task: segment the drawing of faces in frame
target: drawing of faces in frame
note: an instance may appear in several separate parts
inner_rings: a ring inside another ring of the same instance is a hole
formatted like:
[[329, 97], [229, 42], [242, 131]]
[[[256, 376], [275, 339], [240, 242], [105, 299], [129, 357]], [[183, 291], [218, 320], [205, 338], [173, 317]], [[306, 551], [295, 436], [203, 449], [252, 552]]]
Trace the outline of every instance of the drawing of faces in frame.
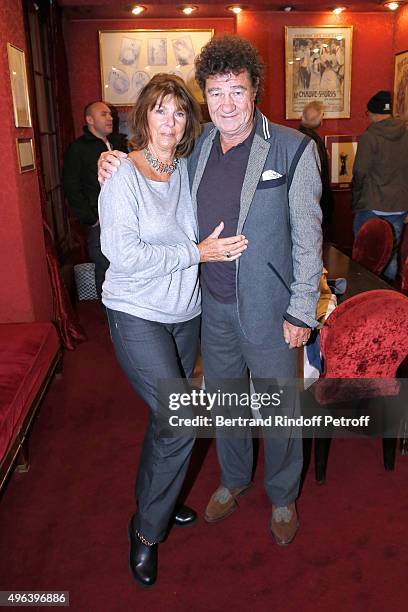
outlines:
[[190, 36], [186, 36], [171, 40], [176, 61], [176, 65], [180, 66], [184, 66], [193, 64], [195, 55], [192, 40]]
[[124, 65], [129, 66], [138, 65], [138, 62], [142, 45], [142, 41], [137, 39], [130, 38], [124, 37], [122, 39], [120, 51], [119, 56], [119, 61]]
[[112, 67], [110, 72], [109, 79], [109, 85], [112, 90], [117, 94], [122, 95], [128, 92], [130, 84], [128, 75], [122, 70], [117, 68]]
[[132, 86], [133, 90], [132, 95], [132, 100], [135, 102], [140, 92], [146, 84], [150, 79], [149, 75], [146, 71], [140, 70], [135, 72], [132, 78]]
[[167, 40], [164, 38], [149, 38], [148, 41], [147, 53], [148, 61], [148, 65], [153, 66], [165, 66], [168, 64], [167, 57]]

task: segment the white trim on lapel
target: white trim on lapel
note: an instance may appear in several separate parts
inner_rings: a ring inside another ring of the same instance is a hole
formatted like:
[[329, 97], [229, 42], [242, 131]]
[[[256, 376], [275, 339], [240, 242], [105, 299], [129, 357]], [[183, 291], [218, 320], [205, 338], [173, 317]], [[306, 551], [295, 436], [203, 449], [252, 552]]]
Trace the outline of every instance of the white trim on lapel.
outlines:
[[210, 154], [212, 147], [213, 141], [218, 131], [217, 128], [214, 127], [209, 133], [204, 142], [202, 146], [196, 168], [191, 190], [192, 199], [193, 207], [197, 217], [197, 192]]
[[270, 148], [270, 144], [263, 139], [258, 133], [255, 133], [249, 157], [246, 171], [241, 192], [240, 209], [237, 230], [237, 234], [241, 234], [248, 213], [267, 158]]

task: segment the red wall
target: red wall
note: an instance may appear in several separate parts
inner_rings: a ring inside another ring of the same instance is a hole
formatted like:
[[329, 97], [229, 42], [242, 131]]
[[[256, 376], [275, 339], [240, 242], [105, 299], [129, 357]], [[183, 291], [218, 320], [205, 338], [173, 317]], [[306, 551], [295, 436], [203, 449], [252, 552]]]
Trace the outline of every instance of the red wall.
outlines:
[[285, 75], [284, 52], [285, 41], [284, 26], [332, 25], [331, 24], [353, 25], [351, 103], [351, 119], [325, 120], [321, 134], [360, 134], [367, 125], [365, 116], [366, 102], [378, 89], [391, 89], [393, 80], [393, 32], [394, 16], [390, 13], [355, 13], [337, 17], [330, 13], [322, 13], [284, 14], [280, 12], [246, 12], [237, 17], [237, 32], [252, 41], [259, 50], [267, 66], [267, 82], [262, 104], [263, 111], [274, 121], [296, 128], [299, 121], [285, 121]]
[[[236, 31], [253, 42], [258, 47], [267, 66], [266, 87], [261, 106], [262, 110], [274, 121], [296, 127], [297, 121], [285, 121], [284, 94], [284, 25], [325, 25], [334, 23], [354, 26], [353, 39], [353, 49], [351, 111], [352, 118], [348, 120], [327, 120], [322, 130], [322, 134], [359, 134], [366, 128], [365, 107], [368, 98], [379, 89], [391, 88], [393, 80], [394, 30], [395, 15], [391, 13], [357, 13], [335, 16], [331, 13], [309, 13], [255, 12], [247, 11], [236, 18]], [[69, 62], [69, 76], [76, 133], [80, 133], [82, 126], [82, 110], [87, 101], [101, 97], [99, 64], [98, 29], [135, 29], [135, 21], [112, 21], [76, 20], [65, 23], [64, 34]], [[215, 28], [216, 34], [234, 31], [234, 18], [206, 19], [143, 20], [142, 28]], [[404, 23], [403, 14], [408, 15], [408, 7], [397, 12], [400, 24], [397, 38], [404, 47], [403, 40], [407, 38], [408, 24]]]
[[[368, 125], [365, 114], [366, 102], [379, 89], [392, 89], [394, 58], [394, 16], [390, 13], [353, 13], [335, 16], [331, 13], [320, 13], [284, 14], [280, 12], [245, 12], [237, 17], [237, 32], [252, 41], [259, 50], [267, 66], [266, 87], [260, 107], [271, 120], [296, 128], [299, 122], [292, 120], [285, 120], [285, 66], [284, 62], [285, 46], [284, 26], [332, 25], [353, 25], [351, 103], [351, 119], [325, 120], [320, 131], [321, 136], [328, 134], [361, 134]], [[352, 230], [351, 191], [334, 192], [334, 209], [332, 223], [331, 240], [344, 249], [351, 249], [353, 239]]]
[[2, 0], [0, 11], [0, 72], [3, 76], [2, 94], [0, 98], [0, 154], [2, 162], [2, 178], [0, 216], [0, 277], [1, 281], [0, 304], [0, 323], [51, 319], [51, 296], [49, 280], [46, 264], [40, 205], [39, 191], [36, 171], [20, 174], [18, 168], [15, 138], [20, 137], [33, 137], [32, 129], [14, 128], [14, 120], [7, 54], [7, 41], [25, 50], [25, 38], [21, 3], [14, 0]]
[[[135, 29], [135, 19], [127, 21], [105, 21], [85, 20], [69, 21], [64, 24], [64, 36], [69, 66], [69, 74], [72, 106], [74, 118], [75, 133], [79, 136], [82, 132], [83, 120], [83, 108], [90, 101], [100, 99], [101, 95], [98, 30], [118, 30]], [[234, 31], [234, 18], [220, 18], [218, 19], [192, 19], [144, 20], [138, 24], [141, 29], [182, 28], [209, 29], [214, 28], [217, 34]]]
[[396, 16], [395, 26], [394, 41], [394, 47], [395, 53], [397, 53], [408, 50], [408, 5], [404, 6], [404, 7], [397, 11]]
[[[208, 19], [143, 20], [143, 28], [205, 28], [214, 27], [217, 34], [234, 30], [251, 40], [260, 50], [267, 64], [267, 85], [261, 107], [272, 120], [294, 126], [296, 122], [284, 120], [284, 25], [312, 25], [337, 23], [354, 24], [352, 80], [352, 118], [348, 120], [326, 120], [321, 134], [359, 134], [367, 127], [364, 112], [367, 99], [378, 89], [392, 88], [394, 53], [408, 49], [408, 5], [395, 13], [356, 13], [335, 17], [330, 13], [300, 14], [286, 14], [275, 12], [243, 13], [238, 18]], [[0, 295], [0, 322], [49, 319], [51, 315], [51, 297], [48, 273], [46, 267], [39, 194], [36, 171], [20, 175], [18, 170], [15, 143], [16, 137], [32, 136], [32, 129], [14, 128], [6, 45], [8, 41], [25, 50], [25, 33], [20, 0], [2, 0], [0, 7], [0, 73], [4, 76], [2, 94], [0, 98], [0, 153], [2, 161], [2, 182], [0, 214], [0, 274], [2, 289]], [[65, 23], [65, 38], [69, 61], [69, 75], [76, 132], [80, 133], [82, 125], [82, 108], [89, 100], [100, 98], [99, 54], [97, 33], [99, 29], [130, 29], [135, 27], [135, 21], [78, 21]], [[337, 193], [334, 225], [344, 247], [351, 243], [350, 224], [350, 193]]]
[[[235, 19], [143, 20], [142, 28], [215, 28], [217, 34], [227, 31], [234, 31], [250, 40], [257, 46], [266, 64], [266, 85], [260, 107], [271, 120], [297, 128], [298, 121], [285, 121], [285, 104], [284, 25], [325, 25], [336, 24], [353, 25], [351, 104], [351, 119], [326, 120], [320, 131], [322, 136], [329, 134], [361, 134], [368, 125], [365, 113], [367, 100], [379, 89], [393, 89], [394, 52], [408, 48], [408, 6], [395, 13], [351, 13], [335, 16], [331, 13], [287, 13], [267, 11], [257, 12], [244, 12]], [[101, 94], [99, 67], [98, 38], [97, 33], [99, 29], [135, 29], [135, 21], [78, 21], [67, 22], [65, 29], [65, 38], [68, 54], [71, 92], [76, 132], [80, 133], [82, 125], [82, 108], [90, 100], [99, 98]], [[352, 244], [351, 192], [335, 192], [335, 204], [332, 240], [347, 250]]]

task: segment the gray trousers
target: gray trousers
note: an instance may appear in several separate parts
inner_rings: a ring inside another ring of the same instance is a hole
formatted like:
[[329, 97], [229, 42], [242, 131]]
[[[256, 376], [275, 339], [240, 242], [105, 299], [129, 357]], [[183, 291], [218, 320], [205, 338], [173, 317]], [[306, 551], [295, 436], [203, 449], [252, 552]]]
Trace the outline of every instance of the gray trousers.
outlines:
[[199, 333], [200, 317], [179, 324], [166, 324], [149, 321], [121, 312], [107, 309], [111, 335], [118, 361], [137, 394], [144, 400], [149, 409], [149, 419], [140, 459], [135, 491], [137, 508], [134, 526], [137, 531], [151, 542], [160, 542], [165, 535], [185, 478], [195, 438], [183, 437], [162, 438], [158, 436], [156, 416], [160, 408], [159, 379], [166, 379], [190, 377], [194, 367]]
[[101, 250], [100, 234], [101, 232], [99, 223], [97, 226], [89, 227], [87, 240], [88, 254], [91, 260], [95, 265], [95, 278], [97, 295], [99, 300], [101, 300], [102, 291], [102, 287], [105, 277], [106, 272], [110, 265], [108, 259], [103, 254]]
[[[217, 389], [222, 378], [226, 381], [226, 392], [231, 391], [231, 379], [236, 379], [235, 389], [240, 391], [249, 389], [248, 378], [248, 369], [254, 379], [279, 379], [279, 381], [293, 381], [296, 375], [296, 352], [288, 348], [282, 336], [282, 341], [276, 345], [259, 345], [249, 342], [243, 334], [239, 322], [236, 304], [224, 304], [217, 302], [204, 288], [203, 293], [202, 332], [201, 345], [205, 381], [211, 391], [216, 392], [212, 387], [215, 380]], [[264, 480], [266, 492], [272, 503], [278, 506], [284, 506], [294, 501], [298, 494], [303, 461], [301, 438], [281, 437], [275, 438], [265, 435], [264, 440], [265, 468]], [[249, 435], [237, 437], [217, 437], [217, 453], [221, 471], [221, 483], [228, 488], [240, 487], [250, 482], [253, 468], [253, 451], [252, 440]], [[275, 325], [283, 325], [279, 320]], [[255, 382], [255, 391], [259, 391]], [[295, 415], [296, 406], [292, 407]], [[258, 383], [262, 386], [265, 380]]]

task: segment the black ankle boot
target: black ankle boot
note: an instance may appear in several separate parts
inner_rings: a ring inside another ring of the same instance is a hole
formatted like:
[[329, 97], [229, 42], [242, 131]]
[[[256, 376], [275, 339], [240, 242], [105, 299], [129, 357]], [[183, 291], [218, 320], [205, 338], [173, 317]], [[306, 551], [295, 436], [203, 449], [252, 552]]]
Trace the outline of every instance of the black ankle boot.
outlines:
[[133, 527], [133, 516], [129, 522], [128, 531], [130, 545], [129, 558], [129, 569], [134, 580], [143, 587], [152, 587], [156, 581], [157, 575], [158, 544], [148, 545], [144, 544], [136, 534]]

